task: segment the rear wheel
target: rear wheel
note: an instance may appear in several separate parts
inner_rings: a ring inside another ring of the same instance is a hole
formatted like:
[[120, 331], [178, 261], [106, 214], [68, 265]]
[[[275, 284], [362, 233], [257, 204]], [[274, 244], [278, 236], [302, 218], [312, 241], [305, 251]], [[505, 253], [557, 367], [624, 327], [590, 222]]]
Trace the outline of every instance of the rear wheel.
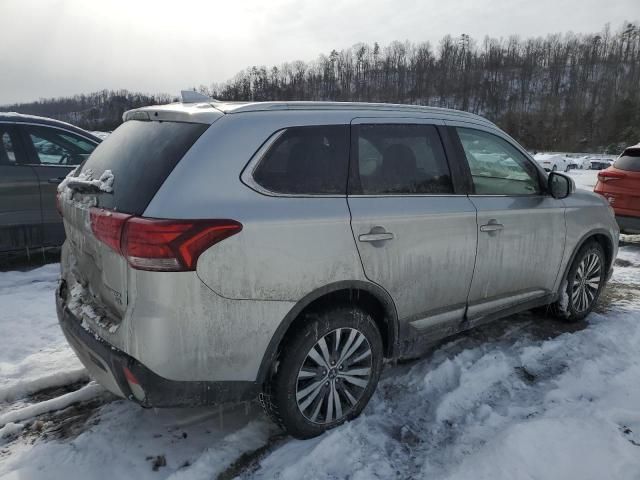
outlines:
[[263, 405], [268, 414], [290, 434], [298, 438], [314, 437], [359, 415], [368, 402], [376, 387], [382, 367], [383, 355], [382, 339], [374, 320], [369, 314], [356, 307], [346, 306], [336, 306], [319, 313], [306, 315], [304, 325], [288, 339], [279, 356], [276, 371], [266, 386], [263, 395]]
[[566, 286], [561, 293], [561, 298], [553, 306], [557, 316], [566, 321], [577, 321], [583, 319], [592, 311], [598, 300], [606, 280], [606, 261], [602, 246], [597, 241], [590, 241], [582, 247], [576, 256], [564, 283]]

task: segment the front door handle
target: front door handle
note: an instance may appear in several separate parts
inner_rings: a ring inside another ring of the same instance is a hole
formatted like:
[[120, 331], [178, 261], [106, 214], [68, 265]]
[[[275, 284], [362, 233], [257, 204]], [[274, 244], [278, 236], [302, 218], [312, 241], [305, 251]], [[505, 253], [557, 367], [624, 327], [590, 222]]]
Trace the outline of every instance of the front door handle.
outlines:
[[50, 178], [48, 179], [48, 183], [53, 184], [58, 184], [62, 182], [66, 177], [62, 176], [63, 177], [58, 177]]
[[384, 227], [376, 226], [371, 228], [370, 232], [366, 234], [362, 234], [358, 236], [359, 241], [364, 242], [379, 242], [391, 240], [394, 238], [394, 234], [386, 231]]
[[482, 232], [486, 232], [490, 233], [499, 231], [504, 229], [504, 225], [497, 222], [496, 220], [492, 219], [487, 224], [480, 226], [480, 231]]

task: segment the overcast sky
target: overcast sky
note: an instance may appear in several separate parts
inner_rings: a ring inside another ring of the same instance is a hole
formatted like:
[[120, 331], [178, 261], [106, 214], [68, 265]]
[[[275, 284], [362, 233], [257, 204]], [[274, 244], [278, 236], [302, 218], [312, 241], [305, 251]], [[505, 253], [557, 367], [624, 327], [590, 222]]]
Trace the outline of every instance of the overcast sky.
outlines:
[[393, 40], [430, 41], [435, 46], [444, 34], [457, 36], [465, 32], [480, 41], [484, 36], [505, 37], [515, 33], [523, 37], [559, 32], [596, 32], [609, 22], [616, 31], [624, 22], [640, 20], [640, 0], [368, 0], [333, 1], [255, 0], [0, 0], [0, 104], [96, 91], [104, 88], [176, 94], [183, 88], [227, 80], [240, 70], [251, 65], [270, 65], [299, 59], [312, 60], [322, 53], [351, 46], [358, 42], [377, 42], [385, 44]]

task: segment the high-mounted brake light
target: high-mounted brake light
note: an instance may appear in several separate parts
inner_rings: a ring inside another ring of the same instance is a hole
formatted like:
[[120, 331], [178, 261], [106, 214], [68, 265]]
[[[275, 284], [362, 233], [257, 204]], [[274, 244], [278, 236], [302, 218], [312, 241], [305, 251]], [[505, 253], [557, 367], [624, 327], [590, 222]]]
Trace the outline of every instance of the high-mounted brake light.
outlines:
[[622, 179], [626, 177], [626, 174], [620, 172], [609, 170], [603, 170], [598, 172], [598, 180], [605, 183], [609, 181]]
[[98, 239], [125, 257], [132, 267], [140, 270], [159, 271], [195, 271], [198, 258], [206, 249], [242, 230], [242, 224], [233, 220], [178, 220], [137, 217], [93, 207], [90, 212], [92, 232]]

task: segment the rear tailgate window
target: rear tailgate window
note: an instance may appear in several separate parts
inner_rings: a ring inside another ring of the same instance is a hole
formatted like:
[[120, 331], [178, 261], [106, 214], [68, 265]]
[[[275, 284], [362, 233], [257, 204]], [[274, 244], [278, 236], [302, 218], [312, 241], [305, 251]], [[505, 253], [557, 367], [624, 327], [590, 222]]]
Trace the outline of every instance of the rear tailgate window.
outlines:
[[113, 193], [97, 193], [98, 206], [136, 215], [142, 214], [160, 187], [180, 160], [195, 142], [210, 125], [197, 123], [129, 120], [119, 127], [97, 147], [82, 167], [82, 172], [92, 171], [98, 177], [106, 170], [111, 170], [114, 177]]
[[624, 151], [622, 155], [614, 162], [614, 167], [618, 169], [627, 171], [640, 172], [640, 149], [636, 148], [630, 149]]

